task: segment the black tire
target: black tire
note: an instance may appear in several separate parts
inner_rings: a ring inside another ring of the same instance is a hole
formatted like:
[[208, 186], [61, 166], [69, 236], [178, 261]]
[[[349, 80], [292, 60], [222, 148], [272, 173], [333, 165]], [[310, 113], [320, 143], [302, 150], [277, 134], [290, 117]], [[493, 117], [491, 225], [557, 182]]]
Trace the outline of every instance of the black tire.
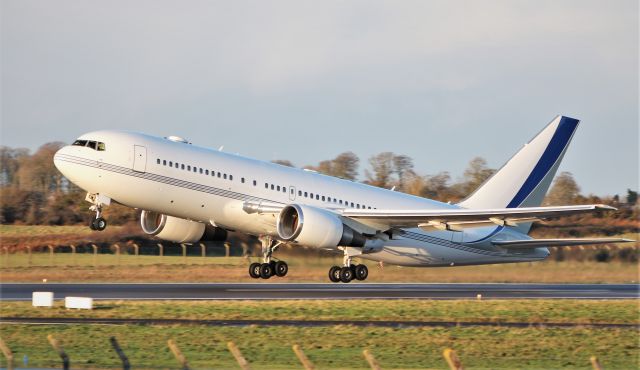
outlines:
[[260, 278], [260, 263], [254, 262], [255, 263], [251, 263], [249, 267], [249, 276], [255, 279]]
[[269, 264], [271, 268], [271, 276], [277, 275], [276, 274], [276, 261], [272, 260], [269, 263]]
[[260, 265], [260, 277], [264, 279], [269, 279], [272, 275], [273, 277], [273, 270], [270, 263], [264, 263]]
[[96, 219], [95, 217], [92, 217], [90, 221], [89, 226], [91, 230], [96, 230], [95, 225], [94, 227], [94, 223]]
[[106, 220], [104, 218], [100, 217], [98, 218], [96, 218], [92, 223], [93, 226], [95, 230], [100, 231], [102, 231], [106, 228], [107, 224]]
[[277, 275], [279, 277], [285, 277], [288, 272], [288, 266], [286, 262], [282, 261], [279, 261], [275, 263], [275, 270], [274, 268], [275, 275]]
[[344, 283], [349, 283], [352, 279], [353, 281], [354, 276], [353, 272], [350, 267], [342, 267], [340, 270], [340, 281], [342, 281]]
[[355, 267], [355, 273], [354, 275], [356, 279], [361, 281], [365, 280], [368, 276], [368, 270], [367, 266], [363, 264], [360, 264]]
[[340, 278], [339, 273], [341, 268], [338, 266], [334, 266], [330, 268], [329, 273], [329, 280], [335, 283], [340, 282]]

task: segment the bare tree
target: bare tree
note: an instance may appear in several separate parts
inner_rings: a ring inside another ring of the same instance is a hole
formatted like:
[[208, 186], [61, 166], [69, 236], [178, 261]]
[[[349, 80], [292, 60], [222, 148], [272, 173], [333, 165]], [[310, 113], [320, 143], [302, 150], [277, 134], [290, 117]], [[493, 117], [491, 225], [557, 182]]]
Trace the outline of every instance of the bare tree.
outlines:
[[369, 158], [369, 163], [373, 172], [366, 171], [367, 182], [372, 185], [385, 188], [390, 186], [392, 180], [392, 176], [394, 172], [394, 153], [390, 152], [383, 152]]
[[353, 152], [346, 152], [339, 154], [335, 159], [322, 161], [316, 166], [308, 166], [304, 167], [327, 175], [350, 180], [356, 180], [358, 173], [359, 158]]
[[573, 176], [570, 172], [563, 172], [556, 177], [552, 186], [543, 203], [545, 205], [569, 205], [575, 203], [579, 196], [580, 190]]
[[463, 192], [467, 195], [475, 190], [487, 179], [496, 171], [487, 167], [487, 163], [485, 159], [481, 157], [474, 157], [469, 163], [467, 168], [464, 173], [463, 178], [464, 176]]

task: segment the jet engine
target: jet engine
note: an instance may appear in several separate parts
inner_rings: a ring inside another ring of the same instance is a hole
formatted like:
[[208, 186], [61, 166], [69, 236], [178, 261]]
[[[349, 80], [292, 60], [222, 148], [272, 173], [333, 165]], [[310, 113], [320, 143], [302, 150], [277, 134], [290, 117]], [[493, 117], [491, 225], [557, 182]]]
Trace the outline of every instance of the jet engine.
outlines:
[[143, 210], [141, 214], [141, 225], [143, 230], [146, 234], [155, 236], [161, 239], [178, 243], [194, 243], [202, 241], [224, 241], [227, 237], [227, 231], [210, 225], [198, 222], [170, 216], [156, 212]]
[[277, 232], [279, 237], [286, 241], [295, 241], [303, 245], [319, 248], [330, 248], [338, 246], [343, 246], [364, 247], [366, 240], [364, 236], [343, 223], [339, 216], [327, 210], [304, 205], [292, 204], [284, 207], [279, 214], [277, 220]]

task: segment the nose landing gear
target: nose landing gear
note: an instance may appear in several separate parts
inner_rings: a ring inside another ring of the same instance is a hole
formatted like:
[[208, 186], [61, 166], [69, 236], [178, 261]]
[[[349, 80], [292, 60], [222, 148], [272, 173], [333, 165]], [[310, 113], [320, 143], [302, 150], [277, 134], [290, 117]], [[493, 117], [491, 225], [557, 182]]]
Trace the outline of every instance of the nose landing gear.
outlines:
[[91, 219], [89, 227], [93, 230], [99, 231], [103, 231], [106, 228], [107, 224], [106, 220], [104, 218], [96, 216]]
[[103, 195], [91, 193], [87, 193], [85, 200], [93, 204], [89, 209], [97, 214], [90, 220], [89, 226], [92, 230], [101, 231], [105, 229], [107, 225], [107, 221], [102, 217], [102, 211], [103, 207], [110, 204], [110, 198]]
[[272, 260], [272, 253], [283, 243], [273, 240], [270, 236], [267, 236], [260, 238], [262, 244], [263, 258], [263, 263], [254, 262], [249, 267], [249, 273], [250, 277], [257, 279], [257, 278], [268, 279], [273, 276], [284, 277], [288, 272], [288, 266], [286, 262], [280, 260], [276, 261]]

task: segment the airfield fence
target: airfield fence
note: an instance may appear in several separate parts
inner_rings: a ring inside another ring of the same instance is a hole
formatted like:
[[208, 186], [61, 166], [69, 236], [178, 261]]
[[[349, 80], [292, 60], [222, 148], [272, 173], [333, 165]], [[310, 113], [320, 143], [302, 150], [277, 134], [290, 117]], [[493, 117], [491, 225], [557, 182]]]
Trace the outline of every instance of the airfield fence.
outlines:
[[[48, 265], [55, 265], [57, 261], [55, 255], [62, 255], [69, 258], [65, 258], [63, 264], [68, 265], [74, 265], [78, 263], [76, 256], [82, 256], [85, 264], [87, 255], [92, 255], [92, 265], [100, 264], [99, 255], [110, 255], [116, 258], [110, 263], [121, 264], [120, 256], [133, 256], [182, 257], [182, 262], [197, 262], [189, 257], [239, 257], [248, 258], [261, 255], [261, 248], [259, 244], [247, 242], [234, 243], [228, 242], [215, 242], [190, 244], [186, 243], [161, 243], [149, 240], [142, 242], [108, 243], [92, 243], [61, 245], [50, 245], [35, 247], [26, 245], [18, 249], [2, 247], [0, 251], [2, 258], [2, 267], [10, 267], [12, 256], [26, 255], [26, 263], [29, 267], [34, 264], [34, 255], [48, 254]], [[568, 251], [560, 247], [554, 247], [550, 248], [552, 254], [549, 259], [560, 262], [568, 259], [580, 261], [590, 260], [600, 262], [616, 261], [636, 263], [640, 260], [640, 243], [630, 243], [628, 244], [609, 244], [602, 246], [579, 246]], [[298, 248], [289, 247], [285, 247], [284, 253], [296, 253]], [[44, 262], [40, 257], [39, 264]], [[313, 254], [318, 251], [312, 249]]]
[[[69, 370], [71, 362], [70, 356], [65, 351], [60, 341], [51, 334], [46, 337], [51, 346], [60, 358], [63, 370]], [[168, 339], [167, 345], [182, 370], [190, 370], [188, 359], [182, 352], [174, 339]], [[445, 348], [442, 353], [444, 359], [450, 370], [464, 370], [463, 363], [454, 350], [450, 348]], [[227, 344], [228, 349], [235, 359], [239, 367], [243, 370], [251, 370], [251, 364], [242, 353], [234, 342], [230, 340]], [[132, 367], [128, 358], [115, 337], [110, 337], [109, 341], [121, 362], [123, 370], [128, 370]], [[299, 345], [293, 344], [292, 349], [304, 370], [315, 370], [315, 366], [304, 353], [303, 349]], [[6, 343], [0, 337], [0, 349], [5, 357], [7, 370], [11, 370], [15, 369], [15, 361], [14, 354]], [[365, 348], [362, 352], [364, 358], [372, 370], [381, 370], [382, 368], [369, 348]], [[596, 356], [590, 356], [589, 360], [594, 370], [602, 370], [603, 368]], [[93, 364], [92, 367], [99, 366], [99, 364]]]

